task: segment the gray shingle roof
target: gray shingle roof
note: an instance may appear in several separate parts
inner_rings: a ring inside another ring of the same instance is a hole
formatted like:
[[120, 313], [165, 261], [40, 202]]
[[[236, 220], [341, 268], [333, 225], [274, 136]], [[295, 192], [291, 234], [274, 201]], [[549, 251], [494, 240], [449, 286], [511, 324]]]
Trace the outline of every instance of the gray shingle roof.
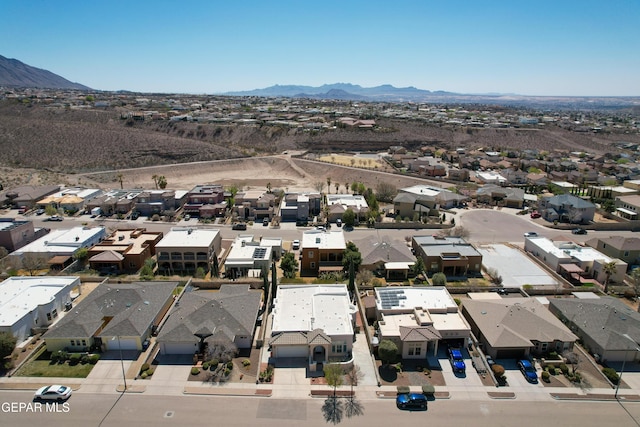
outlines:
[[106, 336], [141, 336], [147, 331], [166, 303], [170, 298], [178, 282], [137, 282], [128, 284], [102, 283], [83, 300], [47, 331], [43, 338], [84, 338], [94, 336], [103, 324], [108, 321], [99, 335]]
[[262, 297], [262, 291], [249, 290], [249, 286], [237, 285], [223, 285], [219, 292], [205, 291], [185, 292], [178, 303], [171, 312], [160, 332], [157, 339], [158, 342], [200, 342], [194, 334], [207, 332], [216, 334], [223, 333], [229, 341], [233, 342], [236, 336], [252, 336]]

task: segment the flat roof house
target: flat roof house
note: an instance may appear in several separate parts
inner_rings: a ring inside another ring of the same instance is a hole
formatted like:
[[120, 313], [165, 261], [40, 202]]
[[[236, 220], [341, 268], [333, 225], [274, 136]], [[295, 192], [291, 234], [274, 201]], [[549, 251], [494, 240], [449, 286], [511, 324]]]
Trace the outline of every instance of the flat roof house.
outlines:
[[316, 230], [310, 230], [303, 233], [300, 252], [302, 257], [301, 260], [301, 275], [312, 276], [317, 276], [320, 272], [342, 271], [343, 268], [342, 263], [343, 256], [346, 249], [346, 244], [343, 231], [341, 229], [328, 231]]
[[213, 257], [219, 255], [222, 247], [222, 239], [219, 230], [215, 229], [201, 229], [189, 227], [173, 227], [156, 245], [156, 249], [158, 264], [158, 270], [166, 274], [186, 274], [193, 275], [198, 268], [202, 268], [205, 273], [209, 272], [213, 261]]
[[218, 343], [233, 344], [239, 349], [246, 349], [251, 348], [259, 310], [261, 305], [262, 291], [258, 290], [251, 290], [248, 285], [234, 284], [232, 285], [222, 285], [219, 291], [215, 292], [202, 290], [185, 292], [169, 314], [168, 318], [157, 337], [161, 354], [183, 354], [192, 355], [196, 353], [206, 353], [206, 346], [213, 346]]
[[140, 229], [122, 229], [116, 230], [108, 237], [99, 244], [93, 246], [88, 252], [90, 268], [97, 271], [105, 273], [135, 272], [141, 269], [144, 265], [145, 261], [155, 255], [155, 246], [163, 237], [163, 232], [149, 232], [142, 228]]
[[424, 236], [412, 236], [412, 246], [415, 251], [416, 255], [422, 257], [425, 267], [426, 273], [434, 273], [441, 272], [450, 277], [463, 276], [480, 273], [482, 264], [482, 254], [473, 246], [460, 237]]
[[15, 251], [12, 255], [21, 257], [26, 254], [34, 254], [48, 259], [55, 256], [61, 256], [72, 257], [75, 252], [81, 248], [89, 248], [99, 243], [106, 235], [106, 229], [103, 227], [74, 227], [70, 229], [65, 229], [51, 230], [50, 233]]
[[104, 351], [113, 350], [142, 350], [144, 341], [149, 338], [169, 309], [174, 300], [172, 294], [179, 282], [159, 282], [109, 283], [105, 281], [99, 285], [43, 335], [47, 350], [52, 352], [61, 350], [74, 351], [88, 351], [93, 348]]
[[22, 221], [9, 218], [0, 218], [0, 246], [6, 248], [8, 252], [12, 252], [47, 234], [48, 230], [44, 228], [35, 229], [32, 221]]
[[267, 246], [260, 242], [253, 241], [253, 236], [238, 236], [232, 245], [224, 263], [225, 273], [227, 278], [237, 278], [249, 276], [259, 277], [263, 270], [269, 271], [271, 265], [273, 253], [271, 246]]
[[10, 333], [16, 337], [19, 343], [31, 336], [33, 329], [45, 328], [55, 322], [67, 303], [71, 302], [71, 290], [79, 286], [81, 281], [78, 277], [54, 276], [29, 277], [23, 276], [14, 276], [6, 279], [0, 283], [0, 331]]
[[380, 339], [387, 339], [393, 341], [400, 351], [403, 358], [414, 359], [425, 359], [430, 351], [437, 355], [439, 340], [445, 340], [451, 343], [459, 344], [470, 337], [470, 327], [460, 313], [457, 305], [445, 287], [390, 287], [388, 288], [375, 288], [375, 301]]
[[346, 284], [322, 285], [303, 285], [279, 285], [272, 315], [272, 333], [269, 341], [273, 358], [279, 359], [292, 358], [306, 358], [311, 371], [322, 370], [322, 365], [328, 363], [331, 358], [350, 359], [354, 337], [354, 327], [357, 307], [352, 304]]

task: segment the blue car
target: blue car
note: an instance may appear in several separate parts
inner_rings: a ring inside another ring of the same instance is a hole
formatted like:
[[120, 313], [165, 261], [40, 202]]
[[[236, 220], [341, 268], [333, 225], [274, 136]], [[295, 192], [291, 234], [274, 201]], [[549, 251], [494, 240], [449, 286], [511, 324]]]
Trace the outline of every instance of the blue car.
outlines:
[[462, 354], [462, 351], [459, 349], [449, 349], [449, 358], [454, 372], [459, 373], [465, 373], [466, 367]]
[[518, 361], [518, 367], [525, 377], [527, 381], [534, 384], [538, 382], [538, 378], [536, 370], [529, 360], [524, 359]]
[[425, 395], [417, 393], [406, 393], [402, 394], [399, 394], [396, 399], [397, 408], [401, 409], [414, 410], [412, 409], [423, 410], [427, 410], [427, 399]]

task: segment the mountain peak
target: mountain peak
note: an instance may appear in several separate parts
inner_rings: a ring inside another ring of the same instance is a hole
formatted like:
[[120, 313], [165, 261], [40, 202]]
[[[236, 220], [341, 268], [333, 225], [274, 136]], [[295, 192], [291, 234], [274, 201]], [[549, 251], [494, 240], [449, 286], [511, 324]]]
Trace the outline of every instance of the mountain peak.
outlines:
[[65, 79], [64, 78], [49, 71], [30, 66], [16, 59], [8, 58], [0, 55], [0, 86], [17, 87], [26, 87], [52, 89], [61, 89], [92, 90], [88, 87]]

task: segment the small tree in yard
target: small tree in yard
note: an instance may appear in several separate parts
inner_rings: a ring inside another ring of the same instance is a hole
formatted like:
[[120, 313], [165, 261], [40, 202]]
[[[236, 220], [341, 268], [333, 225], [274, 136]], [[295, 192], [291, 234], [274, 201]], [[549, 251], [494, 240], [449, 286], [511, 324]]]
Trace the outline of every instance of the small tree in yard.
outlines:
[[378, 354], [383, 364], [388, 364], [393, 362], [398, 358], [399, 352], [397, 345], [392, 341], [384, 339], [380, 343], [378, 349]]
[[0, 368], [5, 368], [9, 362], [5, 362], [5, 359], [11, 355], [15, 348], [17, 341], [13, 334], [6, 332], [0, 332]]
[[289, 252], [282, 257], [280, 267], [283, 271], [284, 277], [289, 278], [295, 278], [298, 267], [298, 263], [295, 257], [295, 253]]
[[571, 370], [573, 374], [575, 374], [577, 370], [580, 360], [580, 355], [572, 351], [565, 351], [563, 354], [564, 357], [571, 366]]
[[353, 227], [355, 224], [355, 220], [356, 216], [354, 211], [350, 208], [348, 208], [343, 214], [342, 218], [343, 222], [346, 227]]
[[324, 374], [326, 382], [329, 386], [333, 387], [333, 395], [335, 399], [336, 393], [337, 387], [341, 386], [344, 381], [343, 377], [344, 373], [341, 366], [337, 364], [329, 364], [324, 367]]
[[431, 278], [433, 286], [446, 286], [447, 281], [446, 276], [444, 273], [438, 272], [440, 273], [435, 273]]

